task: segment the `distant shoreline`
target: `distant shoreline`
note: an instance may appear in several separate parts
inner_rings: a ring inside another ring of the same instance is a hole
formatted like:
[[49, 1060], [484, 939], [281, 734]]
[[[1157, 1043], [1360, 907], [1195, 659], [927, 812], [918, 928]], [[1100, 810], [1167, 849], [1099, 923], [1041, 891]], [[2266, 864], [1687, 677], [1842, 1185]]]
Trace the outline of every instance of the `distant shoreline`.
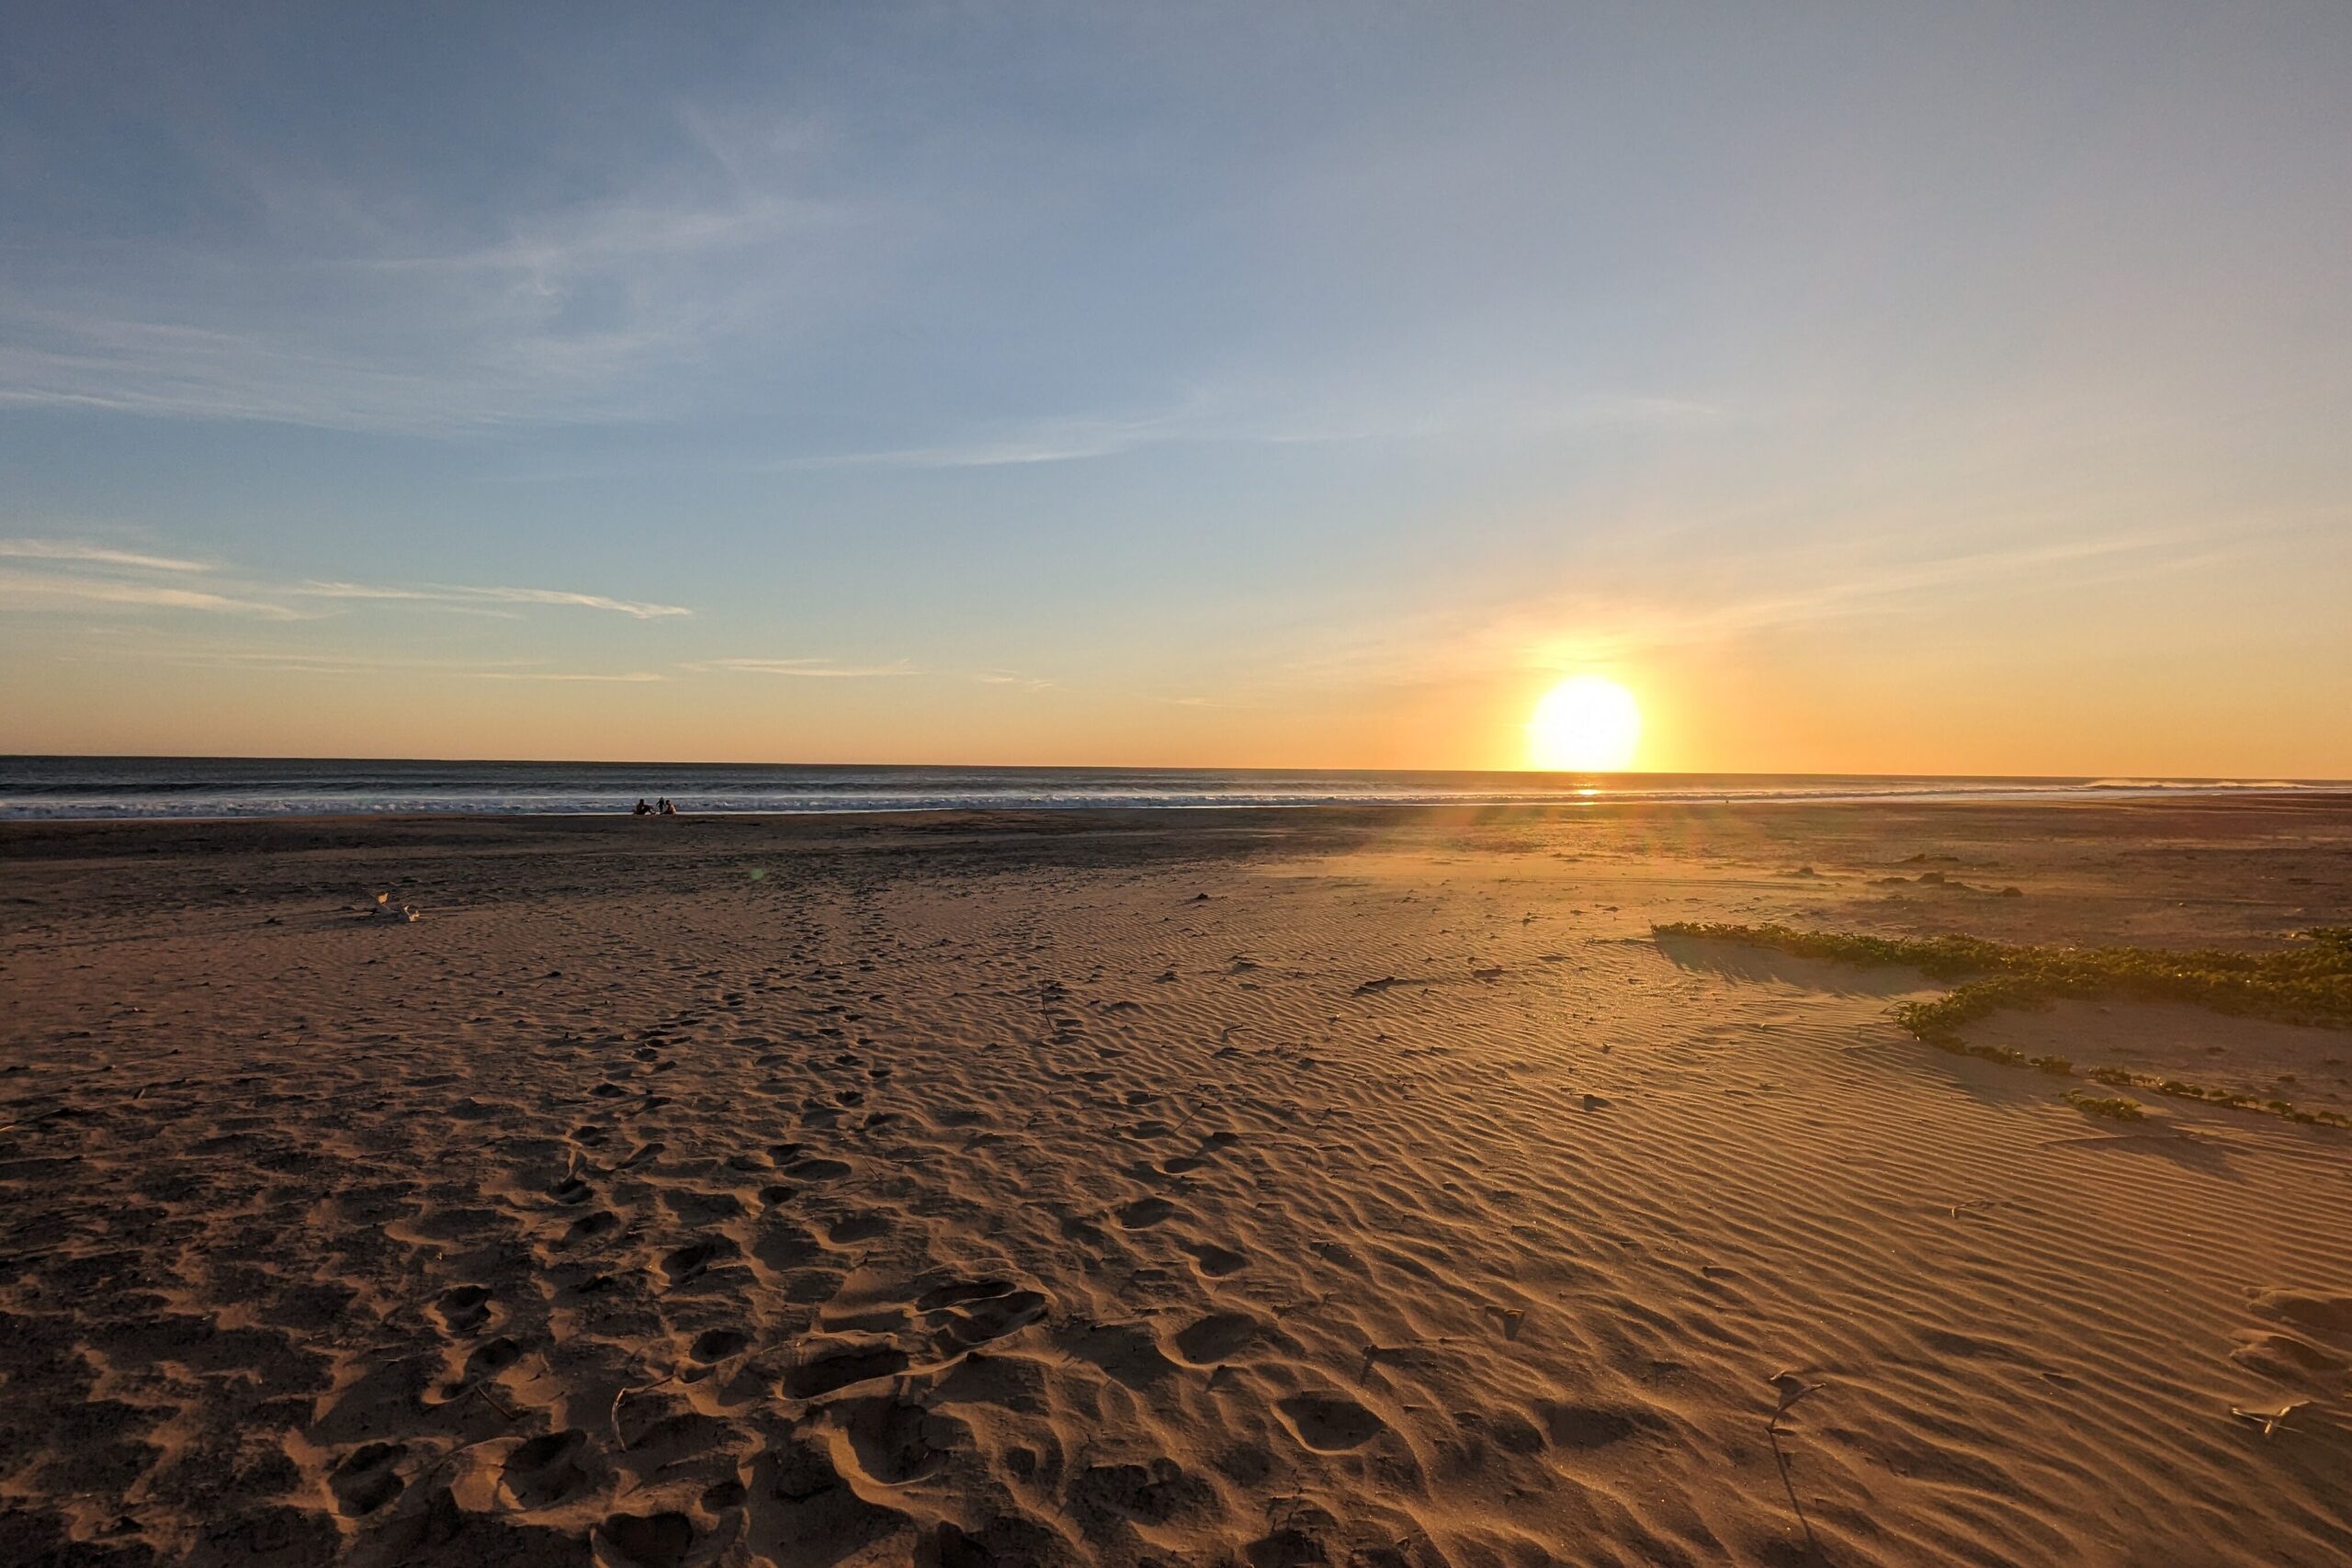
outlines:
[[1855, 804], [2336, 797], [2352, 794], [2352, 781], [1758, 773], [1565, 775], [1524, 773], [1283, 770], [988, 768], [722, 764], [508, 763], [215, 759], [0, 757], [0, 821], [237, 820], [299, 818], [477, 816], [515, 818], [627, 815], [638, 800], [673, 799], [682, 813], [698, 816], [861, 816], [967, 810], [1059, 813], [1093, 810], [1196, 811], [1341, 807], [1585, 807], [1604, 804]]
[[0, 818], [0, 857], [153, 840], [179, 847], [199, 844], [224, 852], [275, 851], [311, 841], [340, 845], [526, 842], [551, 840], [648, 847], [681, 835], [714, 841], [786, 842], [952, 832], [1012, 838], [1104, 832], [1204, 841], [1227, 835], [1360, 834], [1434, 823], [1487, 829], [1555, 821], [1703, 820], [1752, 811], [1815, 825], [1844, 818], [1874, 833], [1897, 830], [1907, 821], [1967, 820], [1982, 828], [2012, 817], [2019, 831], [2056, 812], [2079, 822], [2112, 814], [2143, 830], [2151, 818], [2211, 819], [2279, 816], [2294, 820], [2337, 820], [2352, 815], [2352, 784], [2338, 789], [2185, 791], [2033, 795], [1680, 798], [1612, 797], [1511, 801], [1329, 802], [1289, 804], [1014, 807], [976, 806], [776, 811], [684, 811], [673, 818], [635, 818], [626, 810], [553, 812], [456, 810], [257, 813], [235, 816]]

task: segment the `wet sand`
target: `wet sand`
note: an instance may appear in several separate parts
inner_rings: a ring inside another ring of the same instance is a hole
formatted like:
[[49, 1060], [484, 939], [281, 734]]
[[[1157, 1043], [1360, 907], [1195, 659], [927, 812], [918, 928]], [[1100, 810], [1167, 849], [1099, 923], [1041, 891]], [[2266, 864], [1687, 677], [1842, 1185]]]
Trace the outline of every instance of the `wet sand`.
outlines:
[[[736, 1564], [2339, 1563], [2352, 1543], [2352, 1133], [2162, 1098], [2132, 1124], [2086, 1116], [2048, 1076], [1930, 1051], [1887, 1019], [1926, 979], [1653, 937], [1653, 921], [1724, 920], [2052, 942], [2257, 945], [2352, 919], [2352, 802], [2255, 800], [2095, 805], [1231, 812], [756, 819], [425, 819], [0, 828], [0, 1562]], [[2081, 1002], [1986, 1021], [1984, 1042], [2227, 1082], [2352, 1111], [2352, 1035], [2143, 1004]], [[379, 892], [419, 909], [413, 923], [367, 914]]]

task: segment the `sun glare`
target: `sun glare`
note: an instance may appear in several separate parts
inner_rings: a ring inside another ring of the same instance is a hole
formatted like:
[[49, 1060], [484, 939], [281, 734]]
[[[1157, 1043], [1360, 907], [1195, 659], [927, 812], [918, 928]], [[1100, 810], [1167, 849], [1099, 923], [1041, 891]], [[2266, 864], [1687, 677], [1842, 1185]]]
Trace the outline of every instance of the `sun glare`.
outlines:
[[1529, 759], [1533, 768], [1554, 772], [1616, 772], [1630, 766], [1640, 734], [1641, 717], [1635, 699], [1624, 686], [1600, 676], [1584, 675], [1567, 679], [1547, 692], [1537, 704], [1527, 725]]

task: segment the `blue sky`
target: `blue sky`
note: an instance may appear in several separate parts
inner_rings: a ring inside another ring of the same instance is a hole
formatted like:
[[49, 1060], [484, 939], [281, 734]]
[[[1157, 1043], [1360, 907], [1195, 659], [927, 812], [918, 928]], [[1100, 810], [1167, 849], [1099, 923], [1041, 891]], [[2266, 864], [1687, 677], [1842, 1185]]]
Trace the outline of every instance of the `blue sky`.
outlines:
[[15, 6], [0, 30], [0, 747], [18, 750], [1510, 766], [1532, 699], [1561, 675], [1599, 670], [1642, 695], [1653, 767], [2352, 773], [2352, 12], [2340, 6], [1013, 6], [283, 7]]

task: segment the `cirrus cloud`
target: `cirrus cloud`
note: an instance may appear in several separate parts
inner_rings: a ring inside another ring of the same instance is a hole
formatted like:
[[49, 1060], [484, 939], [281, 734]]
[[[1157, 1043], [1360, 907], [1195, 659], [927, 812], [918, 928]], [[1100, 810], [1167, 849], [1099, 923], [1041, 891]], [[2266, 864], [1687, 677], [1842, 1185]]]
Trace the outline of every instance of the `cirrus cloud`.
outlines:
[[76, 540], [18, 538], [0, 540], [0, 558], [60, 561], [171, 572], [202, 572], [213, 570], [208, 562], [125, 550], [108, 546]]
[[745, 673], [792, 678], [828, 679], [854, 679], [910, 676], [920, 672], [903, 660], [879, 665], [844, 665], [827, 659], [810, 658], [773, 659], [756, 658], [729, 658], [692, 662], [683, 667], [697, 672]]
[[538, 604], [574, 607], [617, 613], [639, 620], [689, 615], [694, 612], [684, 606], [625, 600], [597, 594], [537, 588], [428, 584], [411, 586], [312, 581], [293, 585], [288, 592], [320, 599], [427, 603]]

